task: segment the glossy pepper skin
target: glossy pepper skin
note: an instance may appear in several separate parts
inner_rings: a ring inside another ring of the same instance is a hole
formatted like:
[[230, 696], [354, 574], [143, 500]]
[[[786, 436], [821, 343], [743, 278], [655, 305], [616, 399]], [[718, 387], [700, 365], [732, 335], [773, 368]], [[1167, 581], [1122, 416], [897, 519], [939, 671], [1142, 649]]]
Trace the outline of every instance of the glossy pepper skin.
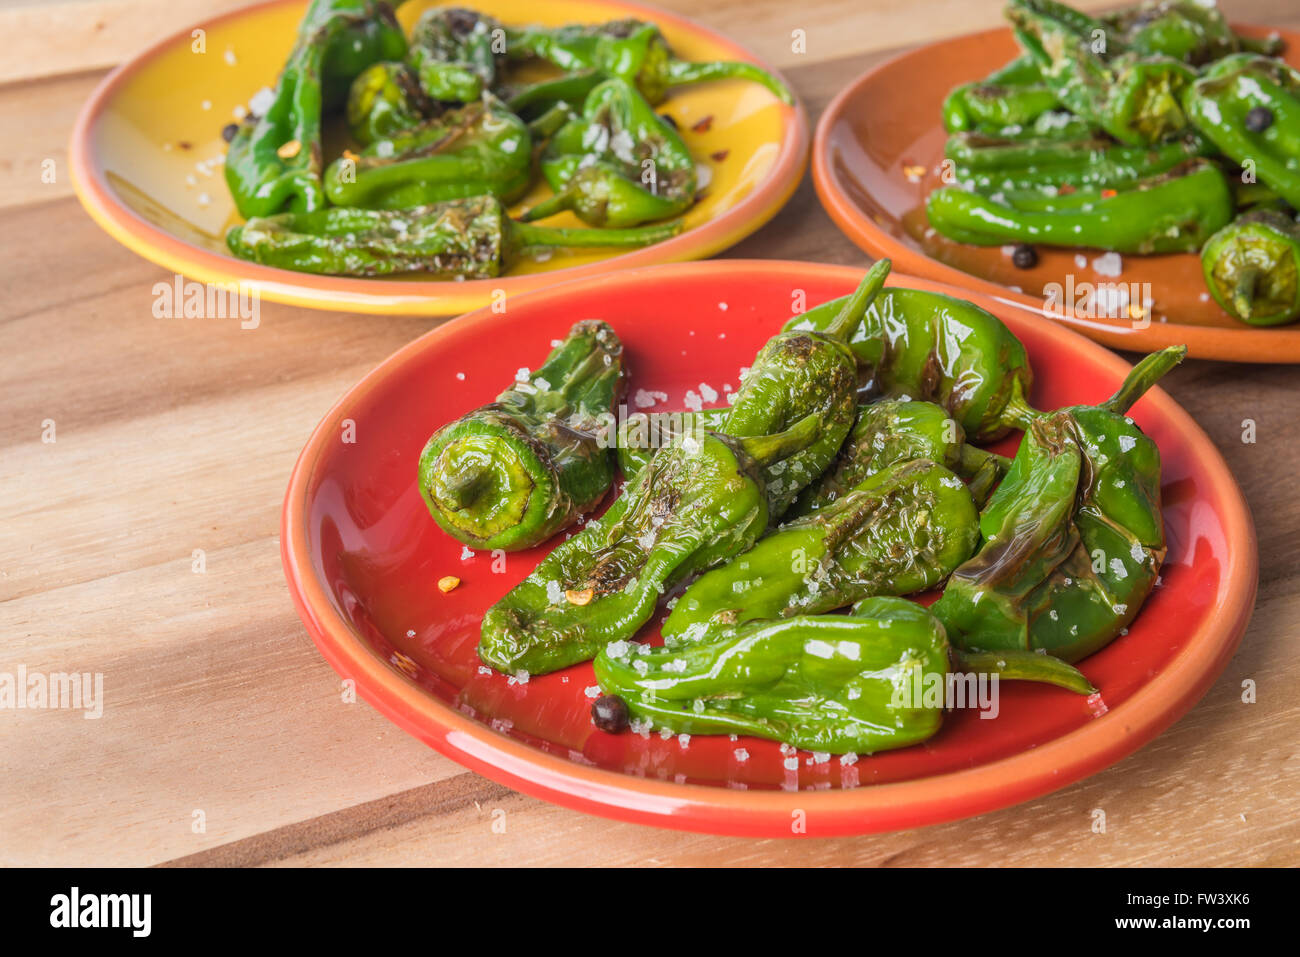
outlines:
[[880, 291], [892, 265], [883, 259], [869, 270], [853, 294], [845, 298], [818, 329], [786, 329], [770, 339], [758, 353], [735, 396], [721, 430], [732, 436], [760, 435], [783, 430], [810, 413], [817, 416], [822, 428], [815, 441], [797, 454], [774, 465], [765, 476], [771, 519], [779, 520], [802, 490], [816, 480], [834, 460], [856, 417], [857, 363], [848, 341], [862, 325], [865, 313]]
[[945, 148], [945, 157], [952, 161], [955, 179], [983, 194], [1029, 190], [1049, 190], [1068, 186], [1077, 189], [1121, 189], [1174, 168], [1190, 159], [1209, 155], [1214, 150], [1207, 139], [1190, 131], [1163, 143], [1151, 146], [1124, 146], [1100, 137], [1073, 140], [1008, 138], [966, 133], [951, 136]]
[[1126, 48], [1143, 55], [1165, 55], [1198, 67], [1247, 48], [1258, 48], [1260, 52], [1277, 52], [1278, 40], [1253, 41], [1238, 37], [1230, 27], [1217, 6], [1205, 4], [1196, 0], [1149, 0], [1105, 17], [1104, 22], [1117, 32]]
[[853, 427], [834, 461], [820, 479], [802, 492], [789, 514], [796, 516], [806, 515], [832, 503], [857, 487], [865, 480], [891, 466], [916, 459], [930, 459], [955, 472], [969, 483], [970, 495], [982, 506], [1010, 464], [1010, 460], [966, 444], [964, 430], [944, 409], [930, 402], [884, 398], [860, 407]]
[[[858, 365], [862, 396], [906, 397], [936, 403], [958, 422], [972, 441], [991, 441], [1026, 423], [1034, 412], [1024, 403], [1032, 382], [1032, 371], [1023, 345], [998, 318], [969, 302], [937, 293], [896, 287], [883, 289], [872, 301], [849, 343]], [[824, 329], [843, 307], [845, 299], [835, 299], [788, 320], [784, 329]]]
[[403, 209], [451, 200], [491, 195], [510, 203], [530, 187], [532, 139], [527, 125], [491, 96], [449, 111], [416, 127], [401, 130], [372, 143], [358, 157], [344, 156], [333, 162], [323, 176], [327, 196], [333, 205], [374, 209]]
[[[1069, 110], [1127, 145], [1152, 145], [1188, 126], [1180, 101], [1182, 93], [1195, 80], [1195, 73], [1183, 62], [1164, 56], [1145, 56], [1125, 51], [1121, 40], [1098, 21], [1049, 0], [1012, 0], [1005, 11], [1022, 46], [1037, 60], [1045, 82]], [[1095, 52], [1099, 36], [1106, 44], [1105, 54]]]
[[1186, 347], [1173, 347], [1150, 355], [1135, 367], [1115, 395], [1100, 406], [1077, 406], [1043, 414], [1031, 423], [1012, 466], [980, 518], [983, 545], [975, 556], [952, 574], [942, 596], [932, 607], [957, 647], [994, 652], [1008, 650], [1043, 651], [1067, 661], [1078, 661], [1109, 643], [1132, 621], [1155, 584], [1166, 550], [1160, 501], [1160, 458], [1158, 448], [1124, 413], [1159, 378], [1183, 358]]
[[495, 86], [498, 70], [505, 60], [506, 33], [502, 25], [489, 15], [459, 7], [442, 7], [426, 11], [417, 22], [412, 32], [407, 62], [413, 71], [424, 94], [435, 102], [470, 103]]
[[617, 460], [624, 476], [630, 480], [648, 463], [658, 448], [670, 444], [681, 436], [694, 430], [722, 431], [730, 409], [723, 407], [694, 412], [689, 410], [657, 413], [634, 413], [621, 420], [617, 432]]
[[962, 656], [951, 649], [941, 624], [921, 606], [900, 598], [878, 597], [863, 600], [850, 615], [806, 616], [715, 630], [699, 641], [655, 648], [622, 643], [603, 649], [594, 662], [596, 678], [605, 693], [620, 696], [635, 716], [678, 733], [753, 735], [820, 752], [870, 754], [917, 744], [933, 736], [941, 727], [945, 705], [943, 693], [917, 694], [917, 690], [942, 685], [953, 668], [1052, 683], [1083, 694], [1093, 690], [1086, 678], [1067, 665], [1042, 655]]
[[1202, 249], [1202, 264], [1207, 287], [1221, 307], [1230, 314], [1251, 325], [1266, 326], [1285, 324], [1300, 318], [1300, 227], [1292, 217], [1275, 209], [1260, 209], [1245, 213], [1211, 237]]
[[393, 134], [419, 125], [436, 112], [436, 105], [424, 95], [412, 70], [403, 62], [388, 61], [374, 64], [360, 73], [353, 82], [348, 97], [346, 113], [349, 130], [356, 141], [363, 147]]
[[662, 628], [663, 635], [697, 639], [714, 627], [735, 625], [758, 619], [781, 618], [833, 611], [870, 595], [905, 595], [934, 588], [973, 554], [978, 543], [978, 515], [968, 489], [951, 471], [924, 458], [892, 464], [811, 515], [786, 523], [727, 564], [704, 574], [681, 595]]
[[768, 514], [763, 469], [809, 443], [820, 428], [816, 416], [809, 416], [793, 429], [779, 435], [740, 439], [707, 432], [699, 440], [692, 436], [659, 451], [600, 519], [588, 523], [582, 532], [558, 545], [525, 579], [485, 613], [478, 652], [482, 661], [502, 672], [544, 674], [589, 659], [610, 642], [629, 638], [650, 618], [662, 593], [679, 581], [748, 549], [767, 526]]
[[673, 127], [658, 114], [629, 81], [616, 78], [597, 85], [587, 96], [580, 115], [572, 118], [552, 136], [542, 156], [541, 169], [555, 196], [532, 207], [521, 218], [532, 222], [570, 209], [591, 226], [627, 227], [675, 216], [685, 212], [695, 201], [697, 178], [694, 158]]
[[595, 72], [633, 82], [651, 104], [663, 102], [670, 87], [718, 79], [737, 78], [759, 83], [787, 104], [795, 102], [788, 89], [773, 76], [754, 64], [742, 62], [690, 62], [676, 58], [656, 24], [632, 19], [623, 19], [595, 25], [578, 24], [554, 28], [507, 28], [507, 52], [511, 59], [537, 58], [548, 61], [566, 73]]
[[[1186, 105], [1191, 122], [1224, 154], [1239, 164], [1252, 164], [1258, 179], [1272, 188], [1293, 207], [1300, 207], [1300, 72], [1275, 59], [1248, 54], [1236, 54], [1212, 64], [1187, 94]], [[1258, 108], [1269, 111], [1270, 121], [1266, 128], [1254, 133], [1247, 125], [1247, 114]]]
[[300, 24], [297, 39], [277, 82], [271, 102], [263, 116], [248, 116], [239, 127], [228, 148], [224, 166], [226, 181], [241, 217], [267, 216], [283, 212], [309, 212], [322, 208], [327, 203], [321, 180], [322, 153], [321, 130], [322, 114], [344, 96], [355, 75], [375, 61], [403, 56], [406, 41], [388, 5], [370, 0], [313, 0]]
[[1208, 160], [1194, 159], [1121, 190], [1084, 190], [1058, 195], [1005, 194], [1001, 201], [951, 186], [932, 191], [925, 207], [931, 226], [951, 240], [976, 245], [1024, 243], [1071, 247], [1082, 246], [1139, 254], [1198, 251], [1209, 236], [1232, 220], [1233, 195], [1220, 168]]
[[577, 323], [526, 381], [515, 381], [490, 404], [477, 409], [440, 428], [428, 441], [418, 463], [419, 488], [431, 515], [447, 533], [472, 548], [512, 551], [530, 548], [569, 526], [600, 501], [613, 481], [614, 463], [599, 434], [604, 417], [612, 415], [624, 387], [622, 345], [612, 328], [596, 319]]
[[512, 222], [498, 199], [483, 196], [399, 210], [372, 210], [338, 207], [252, 219], [227, 231], [227, 247], [240, 258], [270, 266], [319, 274], [370, 277], [420, 272], [438, 278], [490, 278], [500, 275], [515, 256], [534, 248], [569, 247], [626, 247], [647, 245], [672, 236], [681, 229], [678, 221], [626, 230], [554, 229]]

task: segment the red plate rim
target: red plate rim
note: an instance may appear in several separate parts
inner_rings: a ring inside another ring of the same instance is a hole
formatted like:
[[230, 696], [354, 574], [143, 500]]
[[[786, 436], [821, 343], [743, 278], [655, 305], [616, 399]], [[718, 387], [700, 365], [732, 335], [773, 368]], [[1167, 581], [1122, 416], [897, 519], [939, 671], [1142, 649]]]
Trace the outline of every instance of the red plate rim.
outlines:
[[[475, 721], [434, 699], [382, 661], [334, 608], [321, 582], [312, 573], [308, 539], [307, 491], [320, 456], [337, 434], [337, 421], [396, 370], [437, 346], [449, 332], [445, 323], [403, 347], [362, 378], [320, 421], [296, 463], [286, 492], [281, 525], [282, 562], [293, 601], [317, 648], [342, 677], [354, 679], [361, 696], [404, 730], [455, 761], [501, 784], [573, 809], [637, 823], [717, 834], [790, 838], [793, 812], [805, 813], [809, 837], [883, 832], [954, 820], [1013, 805], [1058, 790], [1127, 756], [1178, 719], [1203, 695], [1231, 658], [1249, 621], [1258, 583], [1257, 543], [1250, 512], [1220, 453], [1198, 424], [1163, 390], [1155, 387], [1143, 400], [1179, 430], [1221, 508], [1231, 547], [1222, 589], [1226, 596], [1217, 615], [1204, 623], [1163, 671], [1106, 715], [1044, 745], [977, 767], [918, 779], [838, 791], [756, 792], [645, 779], [581, 765], [535, 749]], [[603, 282], [666, 281], [682, 271], [734, 281], [782, 270], [853, 284], [862, 271], [846, 266], [765, 260], [729, 260], [653, 266], [609, 276]], [[1035, 319], [984, 296], [913, 276], [895, 275], [896, 283], [965, 298], [1000, 315], [1012, 328]], [[1072, 348], [1122, 377], [1130, 366], [1104, 348], [1068, 330], [1058, 330]], [[563, 304], [570, 284], [563, 284], [520, 298], [529, 305]], [[455, 326], [458, 333], [492, 317], [489, 308], [465, 315]]]

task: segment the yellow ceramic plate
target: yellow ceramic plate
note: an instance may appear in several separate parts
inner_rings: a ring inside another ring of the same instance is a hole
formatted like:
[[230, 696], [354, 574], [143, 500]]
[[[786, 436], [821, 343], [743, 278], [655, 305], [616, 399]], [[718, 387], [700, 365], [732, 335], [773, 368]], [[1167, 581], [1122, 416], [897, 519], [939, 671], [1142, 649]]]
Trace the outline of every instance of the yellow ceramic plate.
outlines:
[[[501, 296], [629, 267], [705, 258], [733, 245], [768, 221], [792, 194], [806, 165], [809, 135], [803, 106], [788, 107], [759, 85], [732, 79], [679, 89], [658, 109], [673, 115], [700, 168], [701, 199], [686, 215], [682, 234], [651, 247], [619, 253], [557, 251], [545, 262], [522, 260], [500, 279], [458, 282], [411, 279], [357, 279], [308, 275], [245, 262], [230, 255], [223, 242], [224, 231], [239, 220], [224, 180], [222, 130], [261, 88], [272, 86], [290, 49], [307, 0], [273, 0], [214, 19], [157, 44], [109, 75], [83, 108], [72, 135], [71, 165], [76, 193], [91, 216], [118, 241], [165, 268], [204, 282], [243, 282], [267, 299], [320, 308], [406, 314], [454, 315], [500, 300]], [[657, 22], [677, 56], [692, 60], [758, 60], [752, 54], [713, 32], [675, 15], [624, 0], [470, 0], [470, 5], [509, 24], [591, 22], [631, 17]], [[398, 11], [407, 30], [433, 2], [412, 0]], [[583, 226], [568, 212], [547, 224]], [[544, 184], [520, 204], [521, 209], [547, 193]]]

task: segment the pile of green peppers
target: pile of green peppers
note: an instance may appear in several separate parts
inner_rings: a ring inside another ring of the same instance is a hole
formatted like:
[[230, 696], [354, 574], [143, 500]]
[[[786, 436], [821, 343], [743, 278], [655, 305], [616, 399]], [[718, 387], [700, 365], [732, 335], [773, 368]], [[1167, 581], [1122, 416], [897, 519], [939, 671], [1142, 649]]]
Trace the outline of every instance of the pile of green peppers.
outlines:
[[1275, 325], [1300, 319], [1300, 226], [1300, 74], [1277, 58], [1281, 46], [1275, 37], [1261, 40], [1236, 35], [1212, 1], [1151, 0], [1096, 18], [1055, 0], [1010, 0], [1005, 11], [1024, 53], [983, 80], [958, 86], [944, 101], [946, 185], [930, 192], [925, 207], [931, 227], [948, 239], [965, 244], [1015, 246], [1015, 265], [1030, 269], [1038, 262], [1032, 246], [1088, 247], [1129, 254], [1200, 253], [1208, 291], [1226, 312], [1251, 325]]
[[[236, 256], [262, 264], [322, 274], [368, 277], [420, 272], [431, 278], [462, 279], [500, 275], [519, 252], [540, 248], [641, 246], [662, 241], [681, 230], [680, 217], [697, 201], [696, 161], [676, 129], [654, 110], [674, 86], [733, 77], [759, 82], [789, 104], [793, 98], [780, 82], [754, 64], [680, 61], [654, 24], [633, 20], [554, 28], [509, 28], [487, 15], [454, 6], [425, 11], [407, 38], [385, 0], [311, 0], [264, 115], [248, 115], [232, 136], [224, 170], [237, 210], [247, 221], [228, 230], [226, 244]], [[327, 165], [322, 128], [335, 114], [344, 120], [352, 143]], [[522, 198], [541, 175], [555, 193], [512, 221], [504, 208]], [[530, 61], [548, 62], [558, 75], [523, 88], [512, 81], [512, 67]], [[524, 225], [570, 210], [591, 229], [563, 229]]]
[[[460, 541], [481, 547], [529, 548], [568, 527], [570, 533], [483, 615], [478, 652], [483, 663], [514, 677], [543, 674], [592, 660], [602, 695], [592, 708], [598, 729], [620, 730], [614, 714], [689, 734], [749, 734], [819, 751], [867, 754], [924, 741], [942, 726], [944, 702], [899, 698], [909, 686], [958, 672], [1048, 683], [1085, 696], [1096, 690], [1074, 665], [1126, 631], [1157, 582], [1166, 547], [1161, 511], [1159, 450], [1127, 414], [1133, 404], [1186, 353], [1181, 346], [1155, 353], [1139, 363], [1114, 395], [1099, 404], [1042, 411], [1028, 403], [1033, 373], [1022, 343], [995, 317], [971, 303], [934, 293], [885, 285], [891, 264], [883, 260], [866, 273], [855, 291], [792, 318], [759, 350], [728, 407], [671, 414], [672, 427], [647, 435], [646, 421], [617, 423], [611, 414], [624, 387], [618, 340], [604, 323], [579, 323], [530, 379], [434, 434], [420, 460], [418, 483], [435, 521]], [[979, 446], [1016, 430], [1024, 434], [1011, 460]], [[660, 648], [638, 639], [640, 631], [664, 608]], [[594, 514], [620, 467], [627, 485], [598, 518]], [[929, 609], [905, 597], [941, 591]]]

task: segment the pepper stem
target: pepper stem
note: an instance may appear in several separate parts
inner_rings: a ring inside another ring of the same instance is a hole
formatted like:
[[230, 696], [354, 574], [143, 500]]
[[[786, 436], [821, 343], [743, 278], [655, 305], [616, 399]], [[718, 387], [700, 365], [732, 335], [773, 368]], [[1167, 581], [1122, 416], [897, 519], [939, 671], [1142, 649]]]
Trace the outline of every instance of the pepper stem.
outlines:
[[1043, 414], [1029, 405], [1024, 394], [1022, 380], [1018, 377], [1012, 381], [1011, 394], [999, 417], [999, 422], [1003, 425], [1014, 427], [1023, 431], [1028, 429], [1033, 420]]
[[1235, 314], [1240, 319], [1249, 320], [1254, 312], [1254, 300], [1259, 279], [1263, 271], [1257, 266], [1244, 266], [1239, 273], [1231, 293], [1231, 300]]
[[451, 511], [458, 511], [470, 507], [480, 496], [489, 484], [490, 474], [489, 470], [481, 464], [476, 464], [450, 475], [443, 477], [437, 482], [436, 497], [441, 505]]
[[519, 222], [529, 222], [550, 217], [572, 208], [572, 196], [568, 190], [564, 190], [534, 205], [522, 213], [519, 218]]
[[615, 229], [583, 228], [556, 228], [535, 226], [515, 221], [507, 221], [506, 230], [516, 247], [520, 250], [539, 247], [639, 247], [659, 242], [678, 234], [683, 226], [680, 219], [633, 228]]
[[843, 342], [847, 342], [860, 324], [866, 311], [877, 296], [892, 268], [892, 260], [884, 259], [874, 264], [864, 277], [855, 291], [849, 298], [834, 319], [821, 331], [824, 336]]
[[527, 123], [530, 136], [537, 138], [545, 138], [551, 136], [557, 131], [572, 117], [573, 113], [567, 103], [559, 102], [552, 106], [535, 119]]
[[950, 658], [954, 670], [997, 675], [1000, 679], [1032, 681], [1051, 684], [1085, 695], [1095, 694], [1097, 690], [1085, 676], [1070, 664], [1052, 656], [1030, 651], [1005, 651], [999, 652], [963, 651], [950, 647]]
[[821, 417], [814, 413], [808, 415], [783, 432], [760, 436], [747, 437], [738, 439], [739, 443], [749, 457], [760, 467], [765, 467], [789, 457], [803, 450], [816, 441], [821, 432]]
[[720, 61], [708, 62], [694, 62], [670, 60], [667, 67], [668, 85], [679, 85], [719, 79], [740, 78], [758, 83], [766, 88], [788, 105], [794, 105], [793, 95], [782, 83], [769, 73], [753, 63]]
[[1100, 407], [1117, 414], [1125, 414], [1135, 402], [1160, 379], [1182, 361], [1186, 357], [1187, 349], [1185, 345], [1169, 347], [1150, 354], [1140, 361], [1129, 373], [1117, 392]]
[[977, 506], [982, 507], [987, 501], [996, 485], [1005, 474], [1011, 463], [1011, 459], [963, 443], [956, 469], [967, 481], [969, 490]]

